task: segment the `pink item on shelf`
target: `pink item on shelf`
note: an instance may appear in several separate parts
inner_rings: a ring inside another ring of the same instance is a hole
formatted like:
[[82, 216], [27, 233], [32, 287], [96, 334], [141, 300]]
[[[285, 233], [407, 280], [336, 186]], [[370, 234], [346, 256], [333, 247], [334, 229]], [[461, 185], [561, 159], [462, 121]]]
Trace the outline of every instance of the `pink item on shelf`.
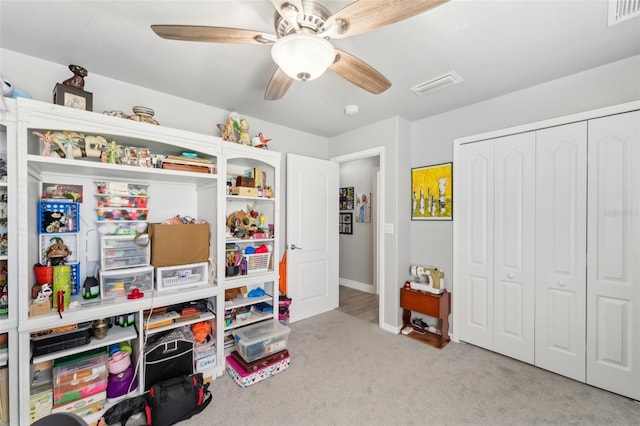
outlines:
[[113, 374], [117, 374], [124, 371], [131, 365], [130, 354], [124, 351], [117, 351], [108, 359], [107, 366], [109, 373]]

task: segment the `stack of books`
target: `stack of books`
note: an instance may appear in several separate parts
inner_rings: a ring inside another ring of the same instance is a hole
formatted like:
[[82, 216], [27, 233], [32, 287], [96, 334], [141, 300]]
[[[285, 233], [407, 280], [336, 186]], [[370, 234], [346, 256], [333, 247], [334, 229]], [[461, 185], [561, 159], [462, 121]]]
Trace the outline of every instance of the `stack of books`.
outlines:
[[213, 160], [204, 158], [170, 155], [169, 155], [162, 161], [162, 168], [165, 169], [203, 173], [215, 174], [215, 165], [213, 165]]

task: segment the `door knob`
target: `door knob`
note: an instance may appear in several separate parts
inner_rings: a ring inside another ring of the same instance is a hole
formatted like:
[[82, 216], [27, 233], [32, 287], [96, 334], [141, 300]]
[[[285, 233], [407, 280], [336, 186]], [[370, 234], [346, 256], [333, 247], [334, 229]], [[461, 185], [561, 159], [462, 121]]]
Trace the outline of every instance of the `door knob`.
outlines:
[[514, 278], [514, 274], [509, 273], [508, 275], [507, 273], [507, 278], [512, 279]]
[[567, 284], [563, 281], [558, 281], [557, 284], [559, 287], [563, 287]]
[[291, 250], [302, 250], [302, 248], [301, 247], [297, 247], [295, 244], [291, 244], [290, 247]]

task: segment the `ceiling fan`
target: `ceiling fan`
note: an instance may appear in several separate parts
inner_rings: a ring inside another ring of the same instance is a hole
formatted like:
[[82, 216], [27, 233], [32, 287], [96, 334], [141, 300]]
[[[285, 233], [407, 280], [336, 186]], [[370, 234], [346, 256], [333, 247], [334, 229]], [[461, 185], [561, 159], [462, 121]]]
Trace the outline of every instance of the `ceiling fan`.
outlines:
[[367, 63], [344, 51], [334, 48], [328, 40], [344, 38], [376, 29], [415, 16], [450, 0], [388, 0], [383, 2], [375, 0], [363, 0], [355, 1], [334, 14], [315, 1], [301, 0], [271, 0], [276, 10], [274, 17], [275, 35], [259, 31], [221, 27], [184, 25], [151, 25], [152, 30], [162, 38], [175, 40], [204, 42], [272, 45], [271, 56], [278, 66], [267, 87], [264, 96], [265, 100], [276, 100], [281, 99], [295, 80], [306, 81], [317, 78], [329, 68], [348, 81], [373, 94], [380, 94], [391, 86], [389, 80]]

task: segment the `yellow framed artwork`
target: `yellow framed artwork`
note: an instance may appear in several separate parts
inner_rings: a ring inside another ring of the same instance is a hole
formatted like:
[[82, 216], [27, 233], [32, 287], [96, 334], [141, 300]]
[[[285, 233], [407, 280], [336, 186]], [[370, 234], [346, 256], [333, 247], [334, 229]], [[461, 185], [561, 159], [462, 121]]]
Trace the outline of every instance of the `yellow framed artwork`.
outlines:
[[411, 200], [412, 204], [411, 209], [411, 220], [452, 220], [452, 163], [443, 163], [424, 167], [412, 168], [411, 175]]

